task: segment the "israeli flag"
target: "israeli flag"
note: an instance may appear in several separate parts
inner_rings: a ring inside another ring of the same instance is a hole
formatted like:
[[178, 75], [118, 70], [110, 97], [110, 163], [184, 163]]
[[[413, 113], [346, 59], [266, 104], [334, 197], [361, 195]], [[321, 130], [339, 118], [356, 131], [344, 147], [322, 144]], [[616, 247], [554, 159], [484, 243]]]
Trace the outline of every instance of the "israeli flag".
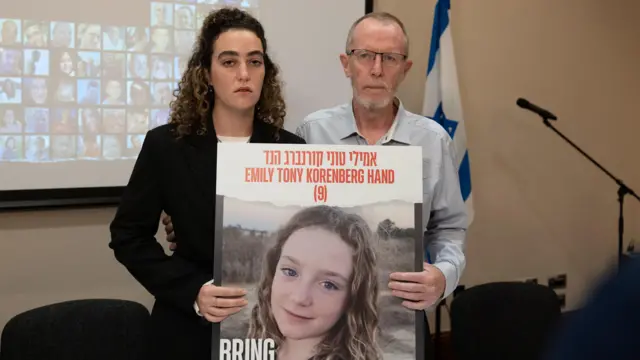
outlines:
[[462, 195], [467, 207], [468, 215], [469, 226], [473, 220], [473, 214], [471, 179], [468, 150], [466, 144], [466, 134], [464, 124], [451, 32], [450, 21], [450, 0], [438, 0], [436, 4], [432, 32], [424, 102], [423, 103], [423, 115], [435, 120], [447, 130], [453, 141]]

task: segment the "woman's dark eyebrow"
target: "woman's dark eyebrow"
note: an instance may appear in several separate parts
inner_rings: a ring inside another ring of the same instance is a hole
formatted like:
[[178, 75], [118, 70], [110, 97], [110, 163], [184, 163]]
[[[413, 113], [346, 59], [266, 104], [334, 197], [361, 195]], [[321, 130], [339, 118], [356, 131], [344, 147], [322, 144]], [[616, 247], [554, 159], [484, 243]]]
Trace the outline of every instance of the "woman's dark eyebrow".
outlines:
[[[236, 51], [230, 50], [226, 50], [219, 53], [217, 57], [219, 58], [223, 56], [232, 56], [237, 57], [241, 55]], [[264, 56], [263, 52], [259, 50], [254, 50], [247, 53], [247, 56]]]

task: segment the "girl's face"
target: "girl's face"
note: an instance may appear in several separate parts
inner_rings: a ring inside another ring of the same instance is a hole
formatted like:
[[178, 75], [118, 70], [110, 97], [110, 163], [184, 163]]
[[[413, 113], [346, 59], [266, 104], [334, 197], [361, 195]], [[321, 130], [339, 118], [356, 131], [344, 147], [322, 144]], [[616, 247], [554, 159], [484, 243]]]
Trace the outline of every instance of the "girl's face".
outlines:
[[287, 239], [277, 265], [272, 286], [271, 299], [272, 312], [281, 333], [288, 339], [313, 339], [322, 340], [343, 314], [350, 291], [353, 266], [353, 249], [336, 234], [319, 228], [305, 228], [296, 231]]

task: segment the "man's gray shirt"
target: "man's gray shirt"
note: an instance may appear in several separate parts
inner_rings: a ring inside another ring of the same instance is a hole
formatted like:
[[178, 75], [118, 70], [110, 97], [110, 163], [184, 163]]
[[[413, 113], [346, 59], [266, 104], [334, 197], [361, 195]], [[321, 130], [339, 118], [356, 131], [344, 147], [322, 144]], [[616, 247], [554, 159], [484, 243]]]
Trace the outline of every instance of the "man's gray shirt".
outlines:
[[[423, 161], [423, 224], [426, 224], [425, 244], [434, 265], [442, 271], [446, 279], [446, 286], [443, 298], [449, 296], [458, 284], [466, 264], [464, 252], [467, 226], [466, 207], [462, 198], [458, 177], [458, 168], [454, 161], [455, 157], [452, 140], [444, 128], [433, 120], [405, 110], [401, 102], [396, 99], [398, 110], [393, 125], [386, 135], [381, 138], [376, 145], [396, 145], [405, 146], [410, 145], [422, 147]], [[317, 111], [307, 116], [296, 130], [297, 135], [305, 139], [308, 144], [330, 144], [367, 145], [365, 138], [358, 133], [351, 103]]]

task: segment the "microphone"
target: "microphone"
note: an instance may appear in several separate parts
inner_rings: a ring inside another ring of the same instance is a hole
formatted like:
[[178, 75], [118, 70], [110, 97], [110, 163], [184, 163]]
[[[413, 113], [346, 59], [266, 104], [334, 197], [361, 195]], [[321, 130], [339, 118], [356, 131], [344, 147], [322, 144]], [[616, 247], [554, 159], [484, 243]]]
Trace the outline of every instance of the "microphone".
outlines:
[[529, 110], [537, 114], [546, 120], [557, 120], [557, 117], [553, 114], [551, 112], [531, 103], [527, 100], [523, 98], [519, 98], [517, 101], [517, 105], [522, 108]]
[[[616, 177], [601, 165], [589, 155], [553, 126], [549, 120], [557, 120], [557, 117], [550, 112], [531, 103], [525, 99], [519, 98], [517, 101], [517, 105], [522, 108], [529, 110], [537, 114], [543, 118], [542, 123], [558, 135], [576, 150], [607, 175], [619, 186], [617, 192], [619, 205], [618, 226], [618, 262], [619, 266], [623, 264], [624, 258], [623, 244], [624, 238], [624, 216], [623, 205], [625, 195], [631, 195], [640, 202], [640, 196], [622, 182], [622, 180]], [[633, 240], [629, 245], [629, 250], [634, 249]]]

